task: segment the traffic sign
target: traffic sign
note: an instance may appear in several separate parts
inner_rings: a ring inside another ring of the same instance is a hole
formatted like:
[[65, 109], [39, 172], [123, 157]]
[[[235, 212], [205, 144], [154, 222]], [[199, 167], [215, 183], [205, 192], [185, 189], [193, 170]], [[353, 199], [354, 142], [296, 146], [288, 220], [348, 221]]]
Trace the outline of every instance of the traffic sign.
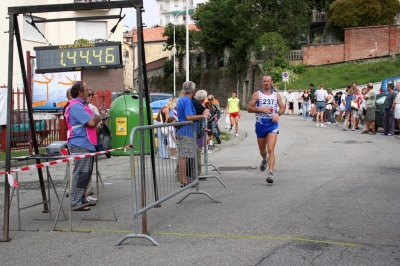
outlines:
[[289, 73], [285, 71], [285, 72], [282, 73], [282, 81], [284, 82], [288, 82], [289, 80]]

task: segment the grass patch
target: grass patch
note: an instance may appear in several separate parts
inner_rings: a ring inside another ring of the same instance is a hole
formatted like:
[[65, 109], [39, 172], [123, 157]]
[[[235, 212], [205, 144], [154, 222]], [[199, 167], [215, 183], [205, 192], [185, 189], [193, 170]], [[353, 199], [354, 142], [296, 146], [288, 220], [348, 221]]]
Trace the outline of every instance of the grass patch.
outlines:
[[[11, 151], [11, 157], [14, 157], [25, 156], [29, 155], [29, 150], [15, 150]], [[0, 152], [0, 161], [5, 161], [6, 155], [6, 153], [4, 152]], [[39, 148], [39, 153], [46, 153], [46, 148]]]
[[220, 137], [221, 141], [224, 140], [225, 141], [229, 141], [230, 139], [230, 138], [229, 134], [228, 134], [224, 132], [221, 132], [220, 130]]
[[[300, 88], [304, 89], [309, 88], [309, 84], [313, 83], [316, 88], [321, 84], [324, 84], [326, 89], [329, 88], [336, 89], [345, 88], [347, 84], [357, 81], [358, 84], [366, 84], [369, 82], [379, 82], [388, 77], [393, 76], [400, 75], [400, 56], [395, 59], [387, 59], [377, 62], [362, 62], [358, 63], [354, 62], [342, 64], [327, 66], [307, 67], [305, 71], [298, 75], [298, 79], [287, 84], [287, 89], [291, 88], [297, 91]], [[280, 88], [281, 90], [285, 88]]]

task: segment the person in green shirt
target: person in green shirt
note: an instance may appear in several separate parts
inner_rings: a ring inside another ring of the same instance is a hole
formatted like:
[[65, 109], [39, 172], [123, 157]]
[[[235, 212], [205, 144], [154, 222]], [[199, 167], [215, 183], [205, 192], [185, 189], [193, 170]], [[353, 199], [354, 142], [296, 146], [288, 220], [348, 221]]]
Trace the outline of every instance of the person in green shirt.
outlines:
[[315, 101], [315, 95], [316, 89], [312, 83], [310, 85], [311, 102], [312, 103], [316, 102]]
[[237, 97], [236, 92], [232, 92], [232, 97], [227, 100], [226, 112], [229, 113], [230, 119], [230, 125], [229, 134], [231, 134], [234, 123], [235, 125], [235, 136], [238, 137], [238, 123], [240, 116], [240, 107], [239, 103], [240, 101]]

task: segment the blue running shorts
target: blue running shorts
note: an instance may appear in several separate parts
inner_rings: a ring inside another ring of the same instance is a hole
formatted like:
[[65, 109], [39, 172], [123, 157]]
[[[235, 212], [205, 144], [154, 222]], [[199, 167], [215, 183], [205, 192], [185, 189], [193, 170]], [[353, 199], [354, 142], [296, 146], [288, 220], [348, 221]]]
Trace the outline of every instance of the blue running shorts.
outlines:
[[258, 122], [255, 123], [255, 132], [257, 136], [257, 138], [262, 138], [266, 137], [269, 133], [274, 133], [279, 134], [278, 123], [279, 122], [272, 122], [272, 120], [268, 119], [269, 122], [265, 122], [264, 123], [265, 119], [262, 124]]

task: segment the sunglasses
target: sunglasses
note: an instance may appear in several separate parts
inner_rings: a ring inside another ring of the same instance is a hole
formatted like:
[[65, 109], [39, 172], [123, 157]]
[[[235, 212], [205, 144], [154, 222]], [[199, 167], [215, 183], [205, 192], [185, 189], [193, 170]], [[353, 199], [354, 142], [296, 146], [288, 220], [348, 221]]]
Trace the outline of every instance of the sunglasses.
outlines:
[[94, 94], [92, 93], [87, 95], [90, 97], [91, 95], [93, 98]]

